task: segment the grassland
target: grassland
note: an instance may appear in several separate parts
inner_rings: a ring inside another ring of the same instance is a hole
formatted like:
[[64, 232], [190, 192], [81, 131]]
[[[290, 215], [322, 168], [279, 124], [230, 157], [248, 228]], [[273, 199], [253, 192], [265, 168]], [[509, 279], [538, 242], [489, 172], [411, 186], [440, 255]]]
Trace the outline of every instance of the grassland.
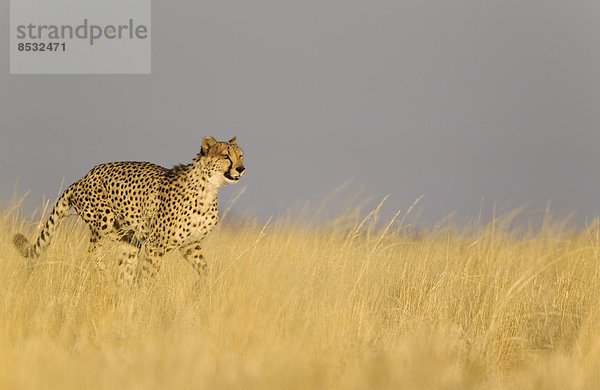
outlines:
[[[298, 216], [284, 215], [264, 223], [227, 217], [204, 245], [212, 268], [202, 283], [177, 253], [169, 255], [154, 286], [123, 291], [104, 281], [86, 254], [87, 230], [74, 216], [64, 221], [47, 252], [33, 264], [20, 257], [9, 242], [17, 230], [34, 237], [38, 221], [19, 217], [13, 209], [0, 212], [0, 389], [458, 389], [593, 389], [600, 385], [600, 225], [596, 219], [575, 231], [549, 219], [535, 229], [514, 229], [514, 214], [461, 226], [450, 222], [416, 232], [400, 215], [392, 221], [375, 223], [374, 213], [362, 219], [357, 212], [346, 212], [330, 222], [307, 227]], [[110, 269], [114, 268], [114, 248], [107, 246], [100, 252]]]

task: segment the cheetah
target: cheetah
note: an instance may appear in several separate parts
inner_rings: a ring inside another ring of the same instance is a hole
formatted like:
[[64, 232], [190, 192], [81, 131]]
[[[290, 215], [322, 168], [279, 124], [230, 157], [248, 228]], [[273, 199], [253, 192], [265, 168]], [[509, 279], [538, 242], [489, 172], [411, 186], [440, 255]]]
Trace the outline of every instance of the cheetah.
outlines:
[[177, 166], [169, 169], [147, 162], [117, 162], [100, 164], [91, 169], [84, 177], [67, 188], [59, 198], [35, 243], [31, 244], [24, 235], [16, 233], [12, 241], [23, 257], [38, 258], [51, 241], [56, 229], [72, 206], [91, 229], [88, 251], [93, 256], [101, 239], [105, 237], [125, 244], [123, 252], [119, 256], [119, 282], [129, 286], [139, 279], [150, 280], [159, 272], [163, 255], [178, 248], [183, 256], [201, 276], [207, 272], [207, 264], [201, 252], [201, 240], [216, 226], [218, 219], [217, 193], [225, 184], [238, 182], [245, 172], [242, 151], [238, 146], [235, 137], [226, 142], [219, 142], [210, 136], [203, 138], [200, 151], [190, 164]]

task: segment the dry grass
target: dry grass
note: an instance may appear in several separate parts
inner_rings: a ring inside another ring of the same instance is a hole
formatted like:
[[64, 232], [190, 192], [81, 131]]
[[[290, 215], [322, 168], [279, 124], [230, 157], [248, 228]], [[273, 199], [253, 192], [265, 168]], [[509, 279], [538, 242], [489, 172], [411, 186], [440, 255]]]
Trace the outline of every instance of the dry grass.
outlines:
[[[399, 221], [375, 228], [371, 217], [362, 224], [356, 213], [346, 212], [336, 221], [314, 228], [303, 228], [296, 217], [279, 217], [264, 226], [255, 222], [233, 223], [229, 219], [204, 244], [212, 267], [204, 283], [199, 283], [190, 266], [176, 254], [169, 255], [155, 285], [148, 289], [120, 290], [102, 281], [86, 255], [87, 229], [73, 217], [64, 222], [48, 251], [32, 265], [17, 255], [9, 239], [20, 230], [32, 237], [37, 225], [16, 217], [13, 210], [0, 213], [0, 388], [5, 389], [187, 389], [311, 389], [441, 389], [445, 388], [590, 389], [600, 384], [600, 228], [598, 220], [578, 231], [567, 231], [561, 223], [547, 222], [539, 229], [517, 233], [509, 227], [513, 215], [467, 229], [448, 224], [414, 234]], [[104, 251], [105, 262], [112, 264], [111, 248]]]

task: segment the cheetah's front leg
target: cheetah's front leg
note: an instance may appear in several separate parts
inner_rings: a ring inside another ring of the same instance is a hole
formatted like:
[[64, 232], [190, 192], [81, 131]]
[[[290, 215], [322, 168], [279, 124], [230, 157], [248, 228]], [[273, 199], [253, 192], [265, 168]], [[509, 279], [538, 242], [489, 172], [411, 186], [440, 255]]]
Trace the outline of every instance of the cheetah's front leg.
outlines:
[[194, 243], [181, 247], [180, 250], [185, 259], [187, 260], [198, 273], [200, 276], [204, 276], [207, 272], [208, 267], [205, 259], [201, 252], [201, 245], [198, 243]]

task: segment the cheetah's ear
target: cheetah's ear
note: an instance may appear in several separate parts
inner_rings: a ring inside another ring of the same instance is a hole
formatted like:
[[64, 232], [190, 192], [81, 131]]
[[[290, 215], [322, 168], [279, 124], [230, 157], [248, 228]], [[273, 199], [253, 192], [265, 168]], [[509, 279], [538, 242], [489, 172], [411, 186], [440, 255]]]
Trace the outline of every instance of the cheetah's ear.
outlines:
[[205, 136], [202, 142], [202, 151], [205, 155], [207, 153], [210, 148], [211, 148], [218, 143], [217, 142], [214, 138], [210, 136]]
[[228, 141], [229, 143], [236, 144], [237, 140], [237, 137], [235, 136], [230, 140]]

